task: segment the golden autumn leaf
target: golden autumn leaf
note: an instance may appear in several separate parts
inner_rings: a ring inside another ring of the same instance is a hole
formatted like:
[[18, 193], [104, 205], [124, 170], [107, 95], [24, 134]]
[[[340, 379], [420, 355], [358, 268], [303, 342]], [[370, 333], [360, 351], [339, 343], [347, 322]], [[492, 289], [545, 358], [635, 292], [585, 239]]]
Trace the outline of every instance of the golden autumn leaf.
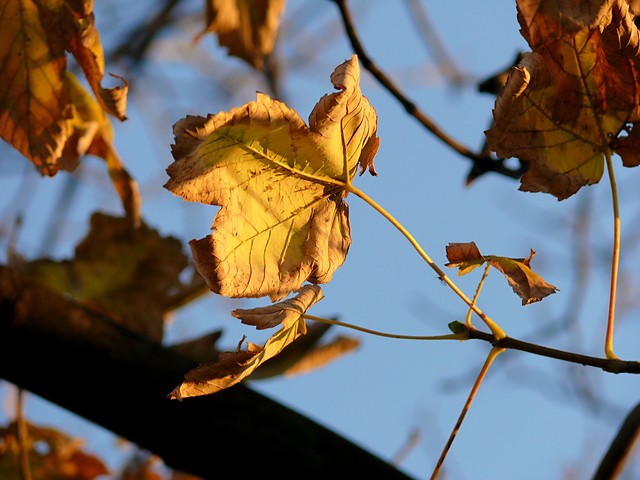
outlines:
[[285, 6], [286, 0], [206, 0], [206, 19], [207, 27], [196, 39], [209, 32], [217, 33], [219, 44], [228, 49], [229, 54], [241, 58], [258, 70], [263, 70], [265, 58], [272, 52], [278, 32], [281, 16]]
[[530, 268], [530, 262], [535, 253], [532, 249], [528, 258], [513, 258], [491, 255], [482, 255], [474, 242], [466, 243], [451, 243], [446, 246], [446, 252], [448, 260], [447, 267], [458, 268], [458, 275], [464, 275], [487, 262], [503, 274], [514, 291], [522, 300], [522, 305], [534, 303], [557, 291], [556, 287], [546, 282]]
[[378, 147], [376, 113], [359, 89], [360, 71], [356, 55], [338, 66], [330, 77], [338, 92], [323, 96], [313, 110], [307, 126], [297, 113], [282, 103], [259, 93], [256, 101], [206, 118], [189, 116], [174, 125], [175, 143], [172, 150], [175, 161], [166, 169], [170, 178], [164, 187], [186, 200], [221, 206], [212, 225], [213, 233], [205, 238], [191, 241], [190, 246], [197, 270], [203, 276], [211, 290], [222, 295], [237, 297], [259, 297], [267, 295], [276, 301], [299, 289], [304, 282], [327, 283], [344, 260], [351, 242], [347, 205], [343, 198], [360, 165], [360, 174], [367, 168], [374, 175], [373, 159]]
[[178, 275], [187, 265], [187, 259], [182, 250], [181, 242], [176, 238], [160, 236], [158, 232], [143, 224], [138, 228], [133, 228], [128, 220], [97, 213], [91, 217], [91, 228], [88, 234], [75, 248], [75, 257], [70, 260], [57, 261], [46, 259], [35, 260], [22, 266], [23, 270], [36, 281], [59, 293], [67, 295], [90, 308], [106, 315], [130, 329], [158, 341], [162, 339], [167, 300], [172, 292], [181, 286]]
[[[307, 332], [306, 325], [303, 315], [309, 308], [322, 298], [322, 292], [319, 286], [313, 285], [307, 285], [301, 288], [296, 298], [296, 306], [292, 308], [292, 300], [286, 301], [267, 307], [268, 311], [259, 308], [259, 313], [248, 309], [235, 315], [242, 319], [249, 318], [253, 325], [279, 324], [272, 319], [276, 318], [282, 320], [282, 327], [261, 346], [248, 342], [246, 351], [238, 348], [235, 352], [224, 352], [219, 355], [217, 362], [198, 366], [186, 373], [184, 382], [170, 393], [169, 398], [180, 400], [187, 397], [211, 394], [218, 392], [238, 383], [251, 374], [263, 363], [276, 356], [299, 337]], [[263, 316], [263, 320], [256, 317]]]
[[101, 84], [104, 73], [104, 62], [102, 49], [94, 21], [92, 0], [69, 1], [65, 0], [0, 0], [0, 108], [0, 136], [34, 163], [43, 174], [54, 176], [61, 167], [63, 149], [73, 132], [68, 121], [73, 118], [71, 87], [66, 72], [66, 52], [72, 53], [81, 67], [101, 107], [121, 120], [125, 120], [126, 98], [126, 81], [124, 87], [103, 88]]
[[[103, 462], [99, 459], [82, 451], [82, 442], [54, 429], [41, 427], [27, 423], [27, 443], [29, 468], [33, 479], [80, 480], [92, 480], [110, 473]], [[7, 479], [22, 478], [20, 463], [20, 443], [18, 439], [18, 425], [14, 422], [5, 427], [0, 427], [0, 478]]]
[[[495, 103], [493, 128], [486, 133], [489, 144], [500, 157], [516, 157], [527, 162], [527, 169], [521, 180], [520, 190], [551, 193], [560, 200], [572, 195], [585, 185], [597, 183], [604, 172], [604, 153], [616, 147], [619, 133], [629, 124], [640, 122], [640, 87], [638, 80], [640, 73], [640, 35], [626, 0], [595, 0], [580, 2], [569, 0], [517, 0], [518, 16], [522, 34], [532, 49], [513, 70]], [[628, 159], [629, 153], [620, 148], [619, 152], [626, 166], [637, 165], [637, 160]]]

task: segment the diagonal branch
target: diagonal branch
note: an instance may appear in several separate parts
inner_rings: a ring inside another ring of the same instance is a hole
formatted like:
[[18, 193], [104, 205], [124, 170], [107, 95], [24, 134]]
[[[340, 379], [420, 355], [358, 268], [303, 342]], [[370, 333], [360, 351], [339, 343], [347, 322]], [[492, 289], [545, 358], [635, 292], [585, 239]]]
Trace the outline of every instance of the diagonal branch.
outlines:
[[169, 400], [166, 396], [182, 379], [184, 373], [195, 366], [197, 362], [125, 329], [63, 297], [25, 280], [13, 269], [0, 265], [0, 377], [26, 389], [123, 437], [161, 457], [168, 466], [206, 478], [218, 478], [221, 471], [236, 466], [248, 475], [282, 475], [283, 461], [289, 473], [300, 477], [408, 479], [405, 475], [380, 459], [313, 421], [241, 385], [213, 395], [178, 402]]
[[347, 35], [355, 52], [364, 66], [383, 87], [403, 106], [407, 113], [415, 118], [429, 131], [445, 144], [464, 157], [472, 161], [474, 165], [485, 171], [492, 171], [511, 178], [519, 179], [523, 172], [519, 169], [514, 170], [506, 166], [501, 159], [494, 160], [491, 156], [476, 153], [471, 150], [446, 133], [431, 119], [424, 113], [410, 100], [404, 94], [377, 66], [366, 52], [356, 32], [355, 27], [345, 0], [331, 0], [338, 6]]

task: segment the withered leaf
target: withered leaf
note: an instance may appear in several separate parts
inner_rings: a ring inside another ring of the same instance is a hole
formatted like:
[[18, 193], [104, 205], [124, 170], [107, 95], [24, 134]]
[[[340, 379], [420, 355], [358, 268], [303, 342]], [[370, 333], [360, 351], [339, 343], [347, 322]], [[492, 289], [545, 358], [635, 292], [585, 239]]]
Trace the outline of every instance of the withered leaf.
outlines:
[[327, 283], [344, 260], [351, 242], [347, 203], [343, 199], [360, 163], [361, 172], [368, 168], [374, 174], [373, 159], [378, 146], [376, 113], [359, 89], [360, 71], [356, 55], [339, 66], [330, 77], [339, 92], [324, 96], [314, 108], [307, 126], [297, 113], [282, 103], [260, 93], [255, 102], [206, 118], [189, 116], [174, 125], [175, 143], [172, 151], [175, 161], [167, 170], [170, 179], [164, 187], [186, 200], [221, 206], [212, 226], [213, 233], [205, 238], [189, 242], [197, 269], [214, 292], [231, 297], [259, 297], [267, 295], [276, 301], [299, 289], [304, 282]]
[[268, 306], [249, 309], [235, 309], [230, 313], [235, 317], [240, 319], [242, 323], [255, 326], [257, 330], [272, 328], [283, 323], [286, 323], [303, 315], [309, 305], [313, 305], [323, 298], [321, 288], [316, 285], [308, 285], [301, 288], [298, 295], [290, 299], [274, 304]]
[[[500, 157], [516, 157], [529, 163], [521, 182], [520, 190], [551, 193], [561, 200], [572, 195], [585, 185], [597, 183], [604, 172], [604, 152], [616, 145], [616, 138], [626, 124], [639, 122], [640, 88], [638, 80], [640, 73], [640, 36], [626, 0], [594, 0], [583, 2], [568, 0], [517, 0], [518, 16], [522, 34], [533, 50], [514, 68], [496, 102], [494, 110], [494, 127], [486, 133], [489, 144]], [[635, 165], [635, 161], [625, 159], [626, 153], [621, 150], [624, 165]]]
[[266, 57], [271, 54], [277, 37], [281, 16], [285, 7], [286, 0], [206, 0], [206, 17], [207, 27], [196, 39], [209, 32], [217, 33], [219, 44], [228, 49], [230, 55], [241, 58], [258, 70], [263, 70]]
[[68, 122], [73, 117], [70, 87], [66, 73], [66, 51], [72, 53], [81, 67], [102, 108], [123, 121], [126, 104], [126, 86], [107, 89], [101, 86], [104, 69], [103, 53], [93, 15], [93, 2], [88, 0], [71, 2], [62, 0], [6, 0], [0, 3], [0, 110], [0, 136], [34, 163], [43, 174], [53, 176], [65, 164], [61, 158], [65, 144], [73, 132]]
[[24, 271], [35, 280], [53, 290], [69, 296], [94, 310], [102, 313], [128, 328], [158, 341], [162, 339], [167, 300], [172, 292], [181, 286], [179, 275], [188, 263], [179, 240], [171, 237], [163, 237], [156, 231], [143, 224], [138, 228], [133, 228], [127, 219], [96, 213], [91, 216], [91, 228], [87, 236], [76, 246], [74, 259], [58, 261], [48, 259], [35, 260], [24, 265]]
[[[293, 310], [288, 310], [292, 314], [282, 317], [282, 327], [261, 346], [247, 342], [247, 349], [221, 353], [216, 363], [204, 364], [186, 373], [184, 382], [170, 393], [170, 398], [178, 399], [215, 393], [238, 383], [251, 374], [261, 365], [281, 352], [296, 339], [307, 332], [306, 325], [303, 315], [310, 307], [322, 298], [321, 289], [316, 286], [304, 286], [296, 297], [304, 303], [300, 312], [295, 314]], [[281, 310], [290, 309], [291, 302], [284, 301]], [[274, 316], [273, 311], [260, 314], [269, 317]], [[252, 316], [249, 310], [244, 312], [248, 315]]]
[[[51, 428], [46, 428], [27, 423], [27, 440], [26, 446], [28, 450], [29, 468], [33, 479], [82, 480], [93, 480], [109, 473], [104, 463], [98, 458], [83, 451], [81, 441], [74, 439], [59, 431]], [[19, 440], [17, 423], [13, 422], [5, 427], [0, 427], [0, 478], [6, 479], [23, 478], [20, 459], [21, 444]]]
[[452, 268], [458, 267], [458, 275], [464, 275], [487, 262], [503, 274], [514, 291], [522, 300], [522, 305], [527, 305], [541, 300], [557, 291], [556, 287], [546, 282], [530, 268], [530, 262], [535, 253], [532, 249], [528, 258], [514, 258], [491, 255], [482, 255], [474, 242], [466, 243], [449, 243], [446, 248], [447, 257], [450, 262], [445, 265]]

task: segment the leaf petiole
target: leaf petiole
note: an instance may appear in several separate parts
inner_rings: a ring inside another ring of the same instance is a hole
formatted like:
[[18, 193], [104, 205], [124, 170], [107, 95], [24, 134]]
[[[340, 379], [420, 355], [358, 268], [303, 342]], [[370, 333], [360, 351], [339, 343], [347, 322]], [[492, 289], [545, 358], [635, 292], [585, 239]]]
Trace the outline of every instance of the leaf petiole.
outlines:
[[339, 326], [352, 329], [370, 334], [389, 338], [413, 340], [457, 340], [461, 341], [469, 339], [469, 331], [465, 330], [457, 333], [433, 336], [427, 336], [407, 335], [388, 333], [382, 332], [335, 320], [304, 314], [303, 317], [305, 319], [327, 324]]
[[604, 151], [606, 162], [608, 175], [610, 182], [612, 197], [614, 224], [614, 231], [613, 247], [611, 269], [611, 280], [607, 328], [605, 340], [605, 354], [607, 359], [618, 359], [613, 350], [613, 336], [614, 328], [615, 306], [617, 291], [617, 284], [619, 264], [620, 248], [620, 219], [617, 187], [612, 160], [611, 150], [607, 147]]
[[470, 300], [444, 272], [426, 253], [415, 239], [398, 220], [365, 193], [351, 184], [345, 185], [347, 190], [360, 198], [376, 210], [402, 233], [428, 265], [437, 273], [439, 278], [453, 290], [470, 308], [474, 312], [483, 320], [494, 336], [498, 340], [506, 337], [505, 333], [495, 322]]

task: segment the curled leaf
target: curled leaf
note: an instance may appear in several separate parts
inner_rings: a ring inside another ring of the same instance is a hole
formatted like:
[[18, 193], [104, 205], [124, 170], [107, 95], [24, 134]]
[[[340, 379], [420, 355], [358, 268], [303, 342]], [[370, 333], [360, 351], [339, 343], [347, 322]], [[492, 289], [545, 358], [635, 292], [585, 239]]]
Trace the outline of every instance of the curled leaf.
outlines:
[[255, 326], [257, 330], [272, 328], [283, 323], [288, 323], [304, 314], [307, 308], [323, 298], [322, 291], [320, 287], [316, 285], [307, 285], [302, 287], [297, 295], [290, 299], [264, 307], [249, 309], [235, 309], [231, 313], [234, 317], [238, 318], [245, 324]]
[[[241, 350], [240, 346], [235, 352], [224, 352], [219, 355], [218, 362], [202, 365], [186, 373], [184, 382], [170, 393], [169, 398], [178, 399], [215, 393], [238, 383], [251, 374], [263, 363], [276, 356], [299, 337], [307, 332], [306, 325], [303, 314], [315, 303], [322, 298], [321, 292], [317, 286], [311, 286], [302, 290], [297, 297], [300, 302], [301, 310], [293, 309], [299, 313], [286, 314], [282, 321], [282, 327], [262, 346], [247, 342], [247, 350]], [[272, 323], [273, 311], [256, 315], [264, 315], [269, 319], [265, 323]], [[284, 301], [284, 306], [271, 305], [285, 311], [292, 301]], [[245, 310], [245, 314], [250, 318], [255, 318], [250, 311]], [[259, 308], [253, 310], [264, 310]]]
[[458, 275], [463, 275], [486, 263], [490, 264], [504, 275], [512, 289], [522, 300], [522, 305], [530, 304], [541, 300], [547, 296], [556, 292], [557, 288], [545, 281], [530, 268], [530, 262], [535, 253], [532, 249], [528, 258], [514, 258], [491, 255], [482, 255], [474, 242], [467, 243], [449, 243], [446, 248], [447, 257], [450, 262], [445, 265], [452, 268], [458, 267]]
[[175, 141], [172, 151], [175, 161], [166, 169], [170, 178], [164, 187], [186, 200], [221, 206], [212, 226], [213, 233], [205, 238], [189, 242], [197, 269], [211, 290], [222, 295], [237, 297], [259, 297], [267, 295], [276, 301], [299, 289], [304, 282], [327, 283], [345, 260], [351, 241], [345, 190], [357, 173], [358, 164], [373, 171], [373, 156], [377, 148], [377, 115], [358, 87], [360, 72], [356, 55], [335, 69], [331, 79], [339, 92], [323, 97], [311, 114], [308, 127], [295, 111], [261, 93], [255, 102], [207, 118], [188, 116], [174, 125]]

